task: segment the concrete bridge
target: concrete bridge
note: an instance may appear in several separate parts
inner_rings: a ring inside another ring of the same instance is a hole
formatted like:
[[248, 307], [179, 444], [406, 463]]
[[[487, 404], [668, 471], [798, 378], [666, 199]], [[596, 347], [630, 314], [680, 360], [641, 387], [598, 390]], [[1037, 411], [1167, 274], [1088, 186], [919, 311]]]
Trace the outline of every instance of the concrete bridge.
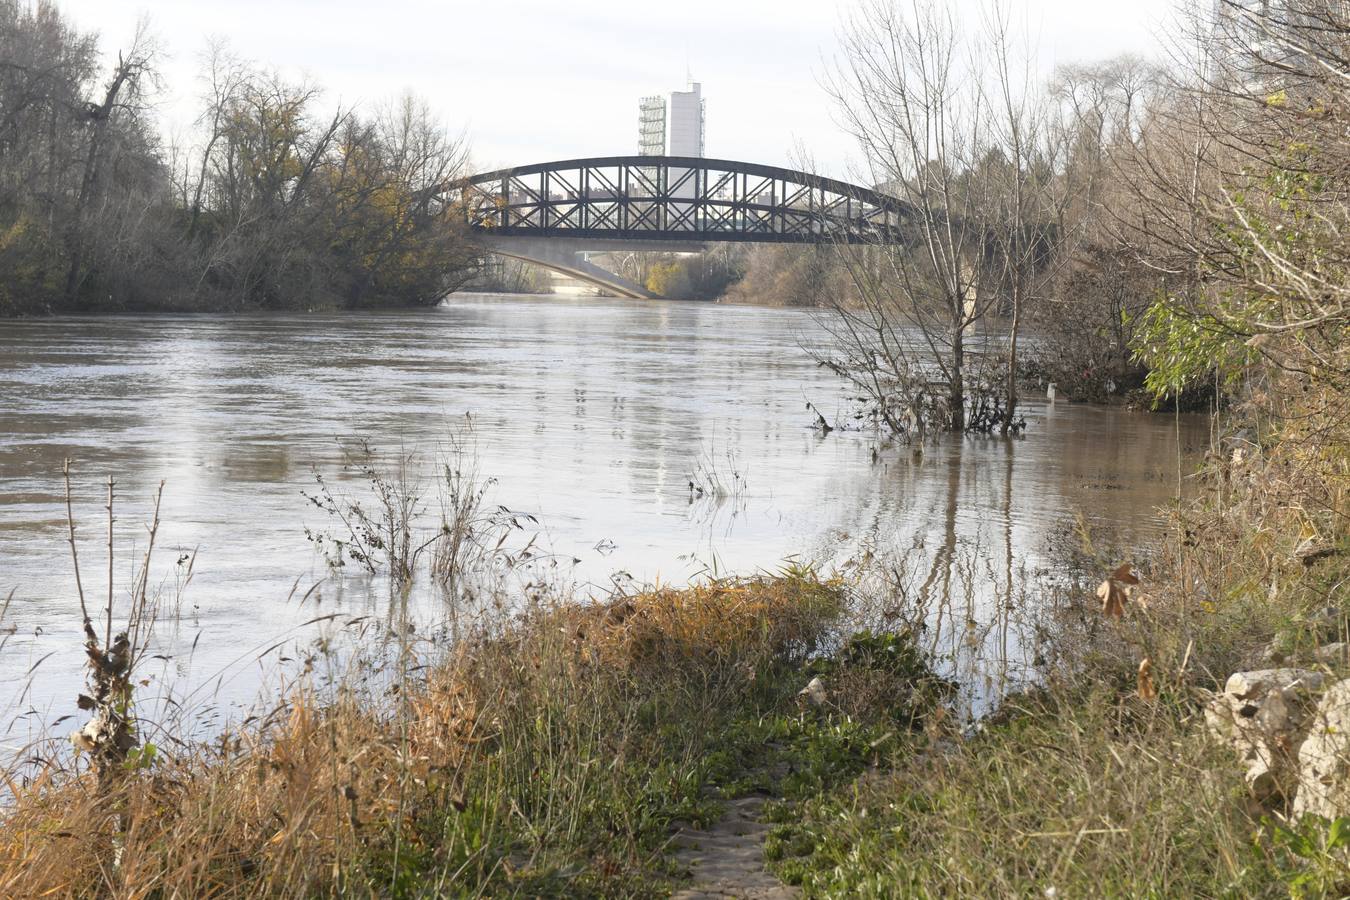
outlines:
[[591, 263], [586, 254], [627, 250], [692, 253], [702, 251], [708, 241], [776, 243], [898, 243], [912, 212], [903, 202], [868, 188], [789, 169], [735, 161], [696, 157], [622, 156], [553, 161], [480, 174], [445, 185], [441, 200], [456, 206], [489, 252], [532, 262], [629, 297], [654, 297], [643, 287]]

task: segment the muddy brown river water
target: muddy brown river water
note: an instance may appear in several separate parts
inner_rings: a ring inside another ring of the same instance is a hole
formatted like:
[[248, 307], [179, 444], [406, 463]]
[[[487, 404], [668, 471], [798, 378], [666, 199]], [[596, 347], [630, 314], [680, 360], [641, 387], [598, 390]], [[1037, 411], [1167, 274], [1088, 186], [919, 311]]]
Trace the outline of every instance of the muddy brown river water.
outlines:
[[[195, 572], [179, 606], [159, 628], [154, 689], [227, 710], [255, 697], [271, 664], [257, 656], [271, 646], [303, 646], [324, 626], [300, 624], [327, 612], [375, 614], [387, 595], [371, 579], [331, 574], [304, 534], [326, 521], [301, 493], [313, 489], [315, 471], [339, 477], [344, 439], [366, 438], [378, 449], [432, 456], [469, 413], [481, 472], [497, 479], [491, 500], [539, 519], [529, 526], [582, 592], [659, 580], [678, 583], [707, 572], [754, 573], [793, 558], [831, 567], [869, 550], [903, 552], [914, 569], [913, 590], [943, 590], [981, 572], [990, 596], [966, 599], [962, 614], [973, 621], [1056, 564], [1055, 549], [1081, 520], [1106, 544], [1143, 547], [1160, 535], [1159, 507], [1176, 491], [1178, 458], [1204, 445], [1204, 420], [1030, 399], [1026, 437], [1012, 441], [967, 437], [925, 447], [881, 449], [868, 432], [815, 433], [804, 404], [845, 414], [842, 386], [798, 349], [816, 333], [809, 315], [793, 311], [733, 306], [568, 298], [458, 295], [438, 309], [385, 314], [68, 318], [0, 322], [0, 599], [14, 592], [0, 627], [9, 632], [0, 654], [0, 749], [20, 746], [36, 732], [68, 729], [81, 676], [79, 621], [65, 531], [61, 460], [73, 458], [86, 588], [97, 598], [105, 591], [103, 480], [117, 478], [116, 597], [129, 588], [155, 486], [164, 480], [163, 525], [151, 582], [172, 595], [180, 556], [196, 552]], [[714, 477], [732, 489], [722, 499], [692, 495], [688, 483]], [[423, 622], [437, 619], [437, 598], [414, 591], [413, 606]], [[983, 631], [963, 644], [986, 658], [1000, 639]]]

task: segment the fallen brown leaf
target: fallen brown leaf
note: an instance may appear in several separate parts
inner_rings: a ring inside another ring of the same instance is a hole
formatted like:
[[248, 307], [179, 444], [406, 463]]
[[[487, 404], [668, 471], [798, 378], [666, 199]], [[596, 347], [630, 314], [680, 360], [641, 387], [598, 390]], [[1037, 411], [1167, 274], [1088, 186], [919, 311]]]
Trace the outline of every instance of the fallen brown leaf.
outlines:
[[1157, 688], [1152, 675], [1152, 665], [1150, 659], [1146, 657], [1141, 662], [1138, 669], [1137, 690], [1139, 697], [1146, 701], [1154, 701], [1158, 695]]
[[1124, 563], [1108, 576], [1112, 580], [1117, 581], [1123, 584], [1132, 586], [1140, 583], [1139, 578], [1132, 573], [1132, 565], [1129, 563]]
[[1119, 618], [1123, 616], [1125, 596], [1124, 589], [1109, 578], [1100, 584], [1096, 592], [1097, 597], [1102, 600], [1102, 613], [1108, 617]]

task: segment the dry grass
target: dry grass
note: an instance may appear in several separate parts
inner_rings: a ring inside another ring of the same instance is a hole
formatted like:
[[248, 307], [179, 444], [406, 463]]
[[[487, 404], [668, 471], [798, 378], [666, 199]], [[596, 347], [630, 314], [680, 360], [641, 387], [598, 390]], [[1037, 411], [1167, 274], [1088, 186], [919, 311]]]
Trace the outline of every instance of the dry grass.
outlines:
[[710, 734], [731, 706], [743, 706], [765, 668], [799, 661], [840, 610], [840, 590], [799, 571], [780, 578], [713, 582], [681, 590], [656, 590], [603, 605], [537, 605], [512, 620], [494, 622], [434, 660], [405, 658], [400, 665], [413, 674], [392, 684], [389, 695], [362, 699], [356, 686], [325, 696], [303, 681], [264, 722], [128, 774], [112, 790], [100, 790], [90, 775], [62, 776], [52, 770], [23, 785], [11, 781], [12, 801], [0, 833], [0, 896], [228, 897], [346, 895], [477, 895], [482, 893], [639, 894], [657, 889], [671, 821], [697, 815], [705, 801], [699, 766]]
[[1285, 893], [1269, 858], [1250, 842], [1259, 826], [1245, 814], [1240, 780], [1226, 770], [1228, 759], [1198, 734], [1194, 717], [1122, 699], [1110, 689], [1062, 703], [1063, 698], [1027, 698], [1006, 710], [1007, 720], [968, 740], [933, 747], [920, 760], [776, 812], [776, 842], [794, 849], [784, 854], [779, 874], [806, 887], [810, 896], [1138, 897], [1254, 896]]

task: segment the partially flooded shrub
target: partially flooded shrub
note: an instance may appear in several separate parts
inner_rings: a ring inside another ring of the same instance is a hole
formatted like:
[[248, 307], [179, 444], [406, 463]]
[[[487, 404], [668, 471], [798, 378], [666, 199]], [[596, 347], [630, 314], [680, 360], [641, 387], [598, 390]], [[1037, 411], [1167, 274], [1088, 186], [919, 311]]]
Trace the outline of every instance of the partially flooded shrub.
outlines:
[[846, 714], [866, 721], [887, 720], [908, 728], [920, 726], [927, 717], [940, 711], [944, 702], [956, 692], [956, 684], [934, 672], [929, 656], [919, 646], [914, 633], [908, 626], [895, 631], [879, 632], [864, 629], [848, 637], [836, 653], [812, 660], [803, 675], [821, 678], [828, 691], [829, 701]]

